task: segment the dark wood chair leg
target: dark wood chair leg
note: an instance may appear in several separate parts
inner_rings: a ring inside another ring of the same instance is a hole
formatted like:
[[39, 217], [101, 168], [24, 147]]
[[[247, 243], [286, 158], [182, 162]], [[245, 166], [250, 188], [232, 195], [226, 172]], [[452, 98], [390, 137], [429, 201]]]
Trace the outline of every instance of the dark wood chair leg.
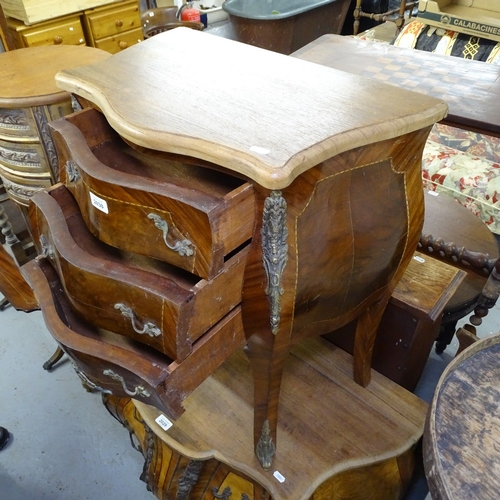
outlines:
[[447, 347], [453, 339], [457, 326], [457, 321], [452, 321], [454, 322], [445, 323], [441, 325], [438, 336], [436, 340], [435, 349], [436, 354], [442, 354]]
[[47, 371], [51, 371], [54, 365], [63, 357], [64, 353], [64, 351], [59, 347], [58, 346], [56, 350], [53, 354], [43, 365], [43, 369]]

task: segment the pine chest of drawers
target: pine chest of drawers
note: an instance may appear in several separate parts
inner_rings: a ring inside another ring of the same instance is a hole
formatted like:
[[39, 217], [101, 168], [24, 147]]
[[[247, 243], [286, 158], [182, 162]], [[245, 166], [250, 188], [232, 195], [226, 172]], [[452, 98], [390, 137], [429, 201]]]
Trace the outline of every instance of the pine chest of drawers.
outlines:
[[85, 11], [82, 17], [83, 26], [86, 33], [88, 45], [96, 47], [111, 53], [116, 53], [143, 40], [142, 30], [140, 20], [140, 6], [138, 0], [131, 0], [112, 4]]

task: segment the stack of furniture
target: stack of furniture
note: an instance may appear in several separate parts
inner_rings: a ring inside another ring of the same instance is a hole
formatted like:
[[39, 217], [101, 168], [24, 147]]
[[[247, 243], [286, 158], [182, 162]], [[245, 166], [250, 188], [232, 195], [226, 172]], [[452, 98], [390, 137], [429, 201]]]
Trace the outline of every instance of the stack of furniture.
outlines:
[[[31, 198], [30, 223], [40, 257], [23, 266], [23, 273], [36, 292], [47, 326], [88, 387], [103, 392], [110, 401], [130, 397], [147, 405], [164, 426], [173, 419], [171, 446], [190, 460], [178, 484], [185, 484], [193, 468], [200, 472], [212, 455], [277, 498], [306, 498], [328, 477], [350, 481], [352, 468], [385, 485], [379, 491], [395, 495], [407, 486], [427, 405], [386, 378], [371, 371], [371, 357], [378, 326], [392, 294], [414, 254], [423, 224], [423, 198], [419, 160], [431, 125], [446, 115], [444, 102], [362, 79], [324, 67], [181, 27], [156, 36], [100, 63], [58, 73], [58, 86], [92, 103], [92, 107], [51, 123], [59, 157], [61, 184]], [[353, 357], [318, 337], [357, 319]], [[202, 44], [214, 57], [192, 64], [190, 48]], [[210, 73], [215, 91], [207, 98], [204, 75]], [[394, 480], [387, 481], [376, 465], [383, 463]]]
[[137, 43], [143, 39], [140, 21], [140, 5], [138, 0], [88, 0], [84, 2], [68, 1], [63, 3], [59, 2], [42, 3], [28, 0], [3, 0], [1, 3], [8, 18], [7, 25], [17, 48], [55, 44], [86, 45], [100, 48], [111, 53], [115, 53]]

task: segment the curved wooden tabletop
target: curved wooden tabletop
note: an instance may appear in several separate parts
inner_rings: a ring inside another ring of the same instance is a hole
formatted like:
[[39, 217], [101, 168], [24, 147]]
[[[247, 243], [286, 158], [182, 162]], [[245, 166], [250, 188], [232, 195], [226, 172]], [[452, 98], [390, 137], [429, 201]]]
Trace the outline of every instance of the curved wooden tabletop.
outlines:
[[[187, 155], [209, 161], [244, 175], [269, 189], [285, 188], [300, 174], [319, 163], [344, 151], [421, 129], [443, 118], [448, 110], [443, 101], [251, 46], [206, 33], [184, 28], [178, 28], [155, 36], [101, 62], [60, 72], [55, 79], [61, 88], [84, 97], [99, 106], [114, 129], [129, 142], [151, 149]], [[197, 53], [197, 47], [203, 47], [203, 55]]]
[[6, 52], [0, 54], [0, 73], [2, 77], [2, 83], [0, 87], [0, 106], [8, 108], [26, 107], [50, 104], [68, 99], [68, 94], [57, 87], [55, 81], [55, 75], [61, 70], [108, 59], [109, 53], [96, 48], [79, 45], [49, 45], [19, 49]]
[[461, 500], [465, 499], [484, 500], [497, 499], [500, 486], [500, 414], [499, 410], [500, 394], [500, 334], [479, 341], [471, 346], [453, 360], [443, 373], [436, 389], [424, 431], [424, 463], [429, 486], [433, 500]]

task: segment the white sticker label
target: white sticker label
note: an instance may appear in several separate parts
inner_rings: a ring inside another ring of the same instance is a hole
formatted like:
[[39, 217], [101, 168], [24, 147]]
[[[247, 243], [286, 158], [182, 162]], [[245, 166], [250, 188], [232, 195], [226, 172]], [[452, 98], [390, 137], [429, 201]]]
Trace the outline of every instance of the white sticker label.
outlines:
[[428, 194], [434, 196], [439, 196], [439, 193], [435, 191], [428, 191]]
[[266, 155], [270, 153], [270, 150], [267, 149], [262, 147], [257, 146], [253, 146], [249, 148], [251, 151], [259, 154]]
[[421, 263], [425, 263], [425, 259], [421, 258], [423, 257], [417, 256], [412, 257], [415, 258], [413, 259]]
[[98, 209], [99, 210], [107, 214], [109, 213], [108, 210], [108, 206], [106, 201], [98, 197], [94, 194], [91, 192], [89, 192], [92, 205]]
[[172, 423], [165, 415], [161, 414], [155, 419], [155, 421], [162, 429], [166, 431], [167, 430], [173, 425]]
[[279, 471], [275, 471], [273, 474], [274, 477], [281, 483], [285, 482], [285, 478]]

